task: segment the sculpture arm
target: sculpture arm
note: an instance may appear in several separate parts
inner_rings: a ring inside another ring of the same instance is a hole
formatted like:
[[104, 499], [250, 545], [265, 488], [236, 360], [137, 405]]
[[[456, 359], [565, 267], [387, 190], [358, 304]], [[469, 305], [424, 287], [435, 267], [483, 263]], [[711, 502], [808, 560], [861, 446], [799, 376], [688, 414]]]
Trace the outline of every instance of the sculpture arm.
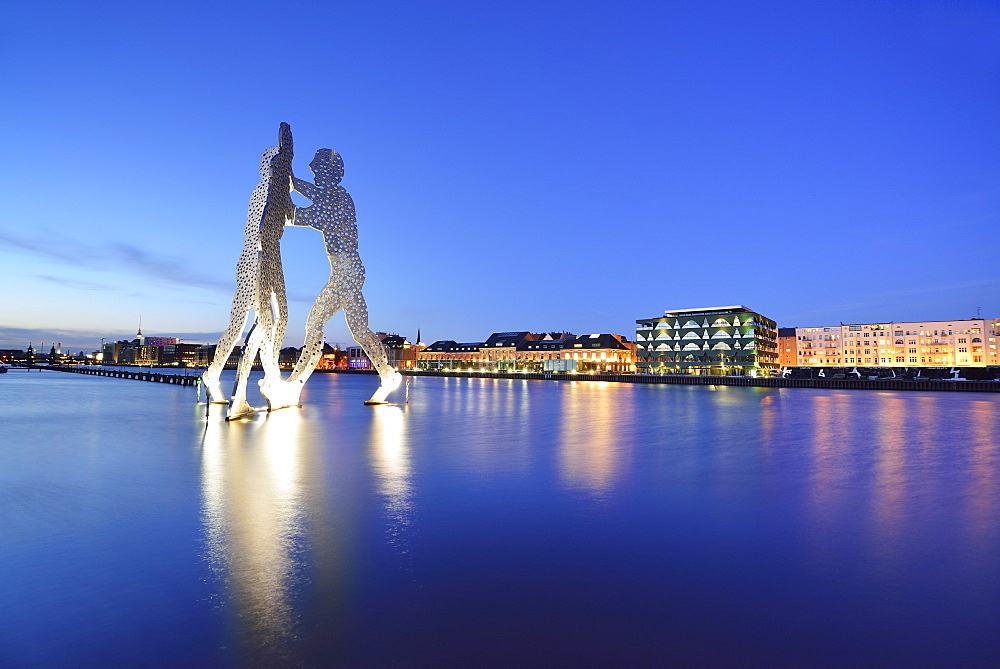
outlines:
[[292, 178], [294, 190], [302, 195], [311, 201], [315, 201], [319, 194], [319, 189], [313, 184], [307, 181], [293, 177]]
[[312, 207], [295, 207], [294, 210], [293, 222], [292, 224], [298, 227], [311, 227], [319, 229], [317, 222], [313, 214]]

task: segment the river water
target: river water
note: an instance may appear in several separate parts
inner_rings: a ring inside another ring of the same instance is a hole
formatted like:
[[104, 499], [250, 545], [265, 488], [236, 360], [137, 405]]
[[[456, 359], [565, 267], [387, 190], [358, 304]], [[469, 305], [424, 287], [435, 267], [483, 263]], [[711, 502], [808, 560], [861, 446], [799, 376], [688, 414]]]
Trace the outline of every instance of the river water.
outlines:
[[593, 665], [998, 666], [1000, 656], [1000, 396], [992, 394], [805, 390], [417, 377], [392, 397], [399, 404], [366, 408], [376, 377], [332, 374], [311, 377], [304, 394], [305, 406], [230, 424], [195, 400], [195, 388], [59, 373], [13, 371], [0, 378], [0, 666], [144, 665], [581, 666]]

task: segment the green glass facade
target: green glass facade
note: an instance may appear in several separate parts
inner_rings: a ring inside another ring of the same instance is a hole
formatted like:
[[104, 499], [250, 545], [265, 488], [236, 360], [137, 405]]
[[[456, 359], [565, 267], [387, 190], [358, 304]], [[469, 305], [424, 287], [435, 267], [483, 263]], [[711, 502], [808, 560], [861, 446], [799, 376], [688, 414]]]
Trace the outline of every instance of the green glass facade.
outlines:
[[743, 306], [716, 308], [669, 310], [659, 317], [637, 320], [636, 339], [636, 365], [638, 373], [748, 376], [771, 376], [779, 369], [776, 322]]

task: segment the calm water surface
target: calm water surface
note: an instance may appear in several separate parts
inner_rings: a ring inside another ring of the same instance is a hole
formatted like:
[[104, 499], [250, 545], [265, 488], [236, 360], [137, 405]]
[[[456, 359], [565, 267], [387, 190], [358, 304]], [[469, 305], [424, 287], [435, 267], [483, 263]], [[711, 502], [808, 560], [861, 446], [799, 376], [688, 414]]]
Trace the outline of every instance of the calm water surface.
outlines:
[[1000, 661], [1000, 401], [997, 395], [741, 388], [434, 378], [412, 379], [408, 404], [363, 407], [377, 380], [370, 376], [315, 375], [305, 389], [305, 406], [230, 425], [195, 401], [194, 388], [48, 372], [11, 371], [0, 382], [0, 666], [159, 665], [572, 665], [997, 666]]

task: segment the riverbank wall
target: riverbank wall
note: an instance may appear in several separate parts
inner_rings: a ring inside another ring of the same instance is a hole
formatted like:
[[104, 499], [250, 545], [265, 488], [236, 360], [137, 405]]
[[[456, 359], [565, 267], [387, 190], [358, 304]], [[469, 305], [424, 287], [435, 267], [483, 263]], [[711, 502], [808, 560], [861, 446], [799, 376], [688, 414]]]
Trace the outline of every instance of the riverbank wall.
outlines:
[[[403, 376], [425, 376], [570, 381], [600, 381], [622, 383], [729, 386], [744, 387], [873, 390], [939, 391], [956, 392], [1000, 392], [1000, 382], [992, 381], [941, 380], [851, 379], [831, 379], [825, 378], [805, 379], [723, 376], [618, 374], [578, 374], [523, 372], [456, 372], [417, 370], [402, 370]], [[373, 370], [315, 370], [319, 372], [353, 374], [375, 374]]]
[[[797, 379], [774, 377], [704, 376], [682, 375], [604, 374], [578, 374], [527, 372], [433, 371], [425, 370], [402, 370], [403, 376], [413, 376], [568, 381], [687, 385], [776, 388], [804, 388], [825, 389], [964, 392], [1000, 392], [1000, 382], [992, 381], [914, 379], [843, 379], [825, 378]], [[69, 367], [52, 366], [43, 368], [48, 370], [189, 386], [194, 386], [201, 375], [168, 374], [139, 370], [105, 369], [97, 367]], [[317, 369], [315, 373], [329, 373], [375, 375], [374, 370], [345, 370]]]

